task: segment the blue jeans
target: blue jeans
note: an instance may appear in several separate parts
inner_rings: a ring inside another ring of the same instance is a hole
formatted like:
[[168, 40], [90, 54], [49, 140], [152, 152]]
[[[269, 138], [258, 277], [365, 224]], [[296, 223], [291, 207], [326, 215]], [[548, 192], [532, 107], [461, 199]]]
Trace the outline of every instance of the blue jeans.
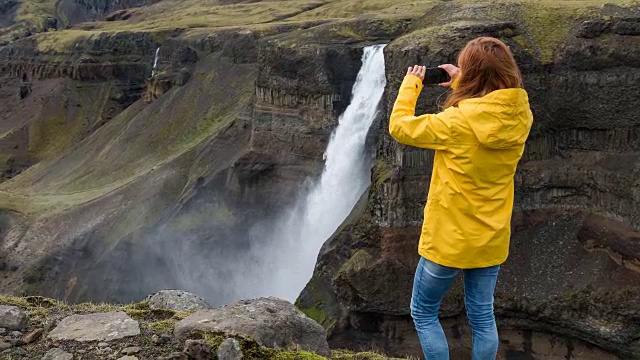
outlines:
[[439, 265], [421, 257], [414, 280], [413, 293], [411, 303], [411, 312], [425, 358], [429, 360], [449, 360], [449, 350], [446, 338], [438, 317], [438, 313], [442, 299], [450, 288], [459, 272], [462, 271], [464, 276], [465, 304], [468, 319], [473, 332], [472, 355], [472, 360], [496, 360], [499, 341], [493, 306], [496, 283], [500, 267], [496, 266], [487, 268], [462, 270]]

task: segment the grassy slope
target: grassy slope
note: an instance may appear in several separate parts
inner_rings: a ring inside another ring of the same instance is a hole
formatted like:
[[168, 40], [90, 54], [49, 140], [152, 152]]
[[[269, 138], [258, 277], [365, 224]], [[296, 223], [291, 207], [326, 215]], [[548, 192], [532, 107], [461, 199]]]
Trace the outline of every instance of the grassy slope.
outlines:
[[[177, 29], [184, 31], [184, 35], [207, 32], [206, 30], [234, 27], [258, 28], [266, 24], [288, 24], [315, 21], [326, 21], [361, 17], [372, 18], [413, 18], [427, 15], [432, 7], [443, 3], [435, 0], [400, 0], [396, 1], [384, 0], [296, 0], [262, 1], [257, 3], [221, 5], [216, 0], [167, 0], [148, 7], [132, 10], [132, 16], [126, 21], [100, 22], [79, 25], [69, 30], [39, 34], [37, 37], [41, 51], [59, 51], [72, 46], [76, 42], [103, 32], [138, 31], [153, 32], [165, 32]], [[499, 7], [502, 3], [519, 10], [517, 16], [522, 24], [526, 27], [544, 60], [549, 61], [553, 52], [566, 36], [577, 19], [597, 16], [598, 10], [602, 5], [602, 1], [592, 0], [503, 0], [481, 2]], [[23, 8], [22, 19], [32, 19], [43, 15], [51, 7], [30, 5]], [[608, 3], [626, 7], [640, 4], [639, 0], [613, 0]], [[468, 0], [453, 0], [444, 4], [452, 7], [470, 4], [479, 5], [479, 2]], [[35, 1], [23, 1], [24, 4], [41, 2]]]
[[[231, 66], [227, 63], [215, 60], [202, 62], [193, 78], [185, 87], [172, 89], [159, 100], [144, 108], [141, 103], [135, 104], [86, 139], [66, 155], [38, 163], [20, 176], [0, 185], [0, 207], [14, 210], [25, 214], [57, 212], [90, 201], [117, 189], [147, 174], [163, 164], [171, 161], [213, 135], [233, 120], [252, 98], [254, 71], [247, 66]], [[237, 82], [231, 91], [224, 85], [232, 81]]]

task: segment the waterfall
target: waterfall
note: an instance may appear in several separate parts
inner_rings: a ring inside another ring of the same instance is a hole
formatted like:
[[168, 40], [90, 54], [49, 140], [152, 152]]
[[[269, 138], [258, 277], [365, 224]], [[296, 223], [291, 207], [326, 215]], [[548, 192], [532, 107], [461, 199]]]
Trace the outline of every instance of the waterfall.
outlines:
[[[263, 274], [256, 279], [256, 295], [270, 295], [294, 301], [312, 276], [320, 249], [346, 219], [370, 184], [371, 159], [365, 148], [365, 143], [368, 131], [379, 112], [379, 106], [386, 84], [383, 45], [365, 47], [362, 59], [362, 66], [352, 90], [352, 101], [339, 119], [339, 124], [332, 135], [325, 153], [325, 165], [319, 181], [315, 182], [288, 215], [276, 224], [268, 248], [262, 248], [255, 255], [270, 262]], [[260, 231], [255, 237], [264, 236], [264, 232]]]
[[155, 77], [159, 57], [160, 47], [158, 47], [155, 53], [154, 65], [153, 66], [151, 78]]

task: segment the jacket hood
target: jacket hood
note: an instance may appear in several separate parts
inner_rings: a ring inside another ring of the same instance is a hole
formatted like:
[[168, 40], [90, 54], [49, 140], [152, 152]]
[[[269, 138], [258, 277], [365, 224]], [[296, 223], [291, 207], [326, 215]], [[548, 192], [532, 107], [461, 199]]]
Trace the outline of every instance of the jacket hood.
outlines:
[[498, 149], [505, 149], [523, 145], [527, 139], [533, 121], [533, 117], [530, 107], [527, 93], [524, 89], [514, 88], [494, 91], [481, 98], [466, 99], [459, 103], [459, 108], [467, 119], [470, 126], [481, 144], [487, 148]]

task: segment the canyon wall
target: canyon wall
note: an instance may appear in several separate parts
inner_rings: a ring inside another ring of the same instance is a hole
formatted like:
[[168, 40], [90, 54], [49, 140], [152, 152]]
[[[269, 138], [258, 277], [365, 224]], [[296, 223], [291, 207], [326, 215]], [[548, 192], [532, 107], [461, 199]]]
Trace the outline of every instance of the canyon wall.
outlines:
[[[389, 115], [405, 70], [410, 64], [436, 65], [454, 61], [457, 53], [470, 38], [486, 35], [502, 38], [515, 53], [523, 73], [536, 121], [516, 177], [516, 197], [510, 258], [502, 269], [496, 297], [496, 308], [501, 334], [501, 352], [506, 358], [525, 359], [579, 358], [583, 359], [640, 358], [638, 295], [640, 291], [637, 194], [639, 156], [636, 107], [640, 93], [640, 39], [638, 10], [605, 6], [590, 16], [573, 21], [556, 48], [545, 49], [552, 34], [540, 34], [525, 26], [529, 10], [525, 5], [508, 9], [476, 4], [460, 8], [442, 6], [429, 15], [433, 21], [391, 42], [386, 50], [388, 82], [386, 110]], [[366, 203], [354, 213], [354, 222], [324, 245], [312, 280], [297, 303], [328, 329], [330, 342], [335, 347], [357, 344], [361, 348], [379, 348], [394, 355], [418, 355], [420, 351], [409, 313], [409, 306], [413, 276], [418, 260], [417, 249], [433, 159], [432, 151], [402, 146], [386, 135], [388, 122], [381, 123], [372, 187]], [[440, 312], [451, 342], [452, 358], [469, 356], [471, 335], [465, 321], [461, 282], [456, 284]], [[444, 98], [442, 90], [426, 86], [418, 106], [418, 112], [436, 111]], [[549, 26], [561, 26], [550, 21]]]

